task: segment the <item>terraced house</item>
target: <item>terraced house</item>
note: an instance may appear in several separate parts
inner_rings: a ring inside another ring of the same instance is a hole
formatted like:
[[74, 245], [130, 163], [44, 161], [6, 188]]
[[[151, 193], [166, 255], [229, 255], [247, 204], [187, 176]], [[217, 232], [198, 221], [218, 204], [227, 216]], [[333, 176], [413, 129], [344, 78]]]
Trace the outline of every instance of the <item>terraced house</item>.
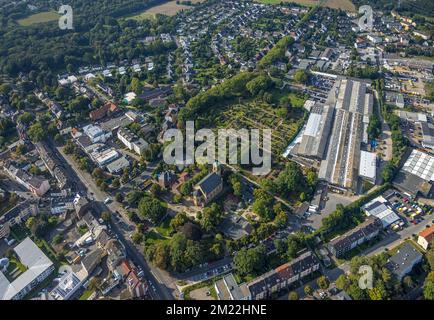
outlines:
[[297, 258], [277, 268], [266, 273], [247, 284], [247, 287], [250, 293], [250, 298], [253, 300], [269, 299], [273, 293], [277, 293], [283, 289], [285, 289], [295, 282], [304, 278], [318, 270], [320, 266], [319, 262], [312, 252], [309, 251], [302, 254]]

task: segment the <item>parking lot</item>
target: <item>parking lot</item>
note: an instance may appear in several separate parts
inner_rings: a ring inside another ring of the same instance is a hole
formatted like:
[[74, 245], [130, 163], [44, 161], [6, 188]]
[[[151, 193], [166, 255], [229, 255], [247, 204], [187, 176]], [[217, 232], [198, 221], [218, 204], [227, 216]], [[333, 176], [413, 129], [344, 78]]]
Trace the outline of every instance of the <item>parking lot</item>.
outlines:
[[423, 221], [422, 217], [432, 212], [432, 209], [427, 206], [421, 205], [414, 201], [409, 197], [395, 190], [395, 194], [388, 199], [392, 206], [392, 207], [405, 222], [407, 225], [410, 224], [417, 225]]
[[325, 188], [322, 195], [322, 200], [321, 200], [318, 213], [311, 213], [307, 212], [305, 216], [305, 221], [304, 225], [310, 226], [316, 230], [322, 225], [322, 220], [336, 210], [337, 205], [341, 204], [345, 206], [356, 200], [357, 197], [351, 197], [332, 192], [331, 192]]

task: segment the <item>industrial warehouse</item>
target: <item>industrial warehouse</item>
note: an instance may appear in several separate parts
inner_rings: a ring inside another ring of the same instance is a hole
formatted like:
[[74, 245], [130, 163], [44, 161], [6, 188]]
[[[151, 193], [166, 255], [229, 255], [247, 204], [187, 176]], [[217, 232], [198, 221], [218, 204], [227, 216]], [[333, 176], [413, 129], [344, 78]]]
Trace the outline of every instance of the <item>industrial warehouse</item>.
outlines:
[[316, 161], [319, 169], [319, 178], [326, 181], [336, 188], [357, 193], [360, 178], [375, 184], [377, 176], [377, 159], [375, 154], [361, 148], [369, 145], [367, 130], [369, 122], [369, 118], [373, 111], [373, 95], [366, 90], [370, 86], [364, 82], [345, 79], [338, 79], [332, 89], [325, 105], [313, 105], [308, 121], [300, 136], [298, 144], [294, 148], [292, 155], [304, 159], [311, 163]]

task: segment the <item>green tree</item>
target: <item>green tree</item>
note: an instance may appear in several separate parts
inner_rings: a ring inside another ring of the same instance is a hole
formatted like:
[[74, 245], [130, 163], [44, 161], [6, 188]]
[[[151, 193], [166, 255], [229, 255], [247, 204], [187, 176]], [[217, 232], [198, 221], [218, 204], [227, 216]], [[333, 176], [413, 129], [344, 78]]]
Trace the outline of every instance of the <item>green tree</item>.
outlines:
[[131, 238], [134, 243], [136, 244], [140, 244], [143, 240], [143, 234], [139, 232], [135, 232], [132, 236]]
[[47, 131], [45, 130], [40, 122], [36, 122], [28, 128], [28, 132], [27, 130], [28, 135], [33, 142], [39, 142], [46, 138], [47, 134]]
[[252, 210], [257, 214], [263, 219], [266, 221], [273, 219], [275, 214], [273, 210], [273, 197], [268, 194], [265, 190], [261, 189], [255, 189], [254, 192], [254, 199], [255, 199], [252, 206]]
[[58, 234], [54, 236], [53, 239], [53, 243], [58, 245], [59, 244], [63, 241], [63, 237], [59, 234]]
[[102, 220], [106, 222], [106, 223], [111, 221], [111, 213], [109, 211], [105, 211], [103, 212], [102, 212], [101, 216]]
[[20, 115], [17, 119], [17, 121], [25, 125], [29, 125], [30, 123], [34, 121], [35, 117], [34, 114], [28, 112], [24, 112], [24, 113]]
[[138, 208], [139, 214], [143, 217], [147, 218], [153, 222], [155, 223], [159, 221], [166, 213], [166, 207], [157, 199], [152, 197], [146, 196], [140, 200]]
[[298, 294], [294, 291], [293, 291], [289, 293], [288, 296], [288, 300], [299, 300], [299, 298]]
[[304, 70], [297, 70], [294, 75], [294, 79], [297, 83], [306, 84], [308, 81], [309, 77], [308, 73]]
[[313, 294], [313, 289], [310, 285], [306, 285], [304, 288], [304, 293], [308, 296], [312, 296]]
[[322, 276], [317, 279], [317, 283], [318, 287], [324, 290], [328, 289], [329, 285], [329, 280], [324, 276]]
[[234, 262], [235, 268], [241, 275], [246, 275], [258, 272], [261, 272], [265, 264], [264, 256], [266, 255], [266, 248], [262, 245], [256, 246], [258, 247], [247, 249], [243, 248], [237, 252], [234, 258]]

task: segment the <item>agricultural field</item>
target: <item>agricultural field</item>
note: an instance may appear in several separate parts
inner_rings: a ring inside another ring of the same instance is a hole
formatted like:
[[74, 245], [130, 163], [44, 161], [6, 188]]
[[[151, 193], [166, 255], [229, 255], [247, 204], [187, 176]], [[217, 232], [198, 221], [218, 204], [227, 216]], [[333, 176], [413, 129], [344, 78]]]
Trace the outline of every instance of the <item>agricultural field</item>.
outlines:
[[53, 21], [59, 19], [59, 15], [57, 12], [51, 11], [46, 11], [48, 12], [43, 12], [31, 15], [25, 18], [17, 20], [17, 23], [22, 26], [30, 26], [34, 24], [43, 23]]
[[[141, 20], [154, 18], [156, 14], [160, 14], [170, 16], [176, 15], [179, 11], [183, 10], [187, 10], [193, 7], [182, 4], [177, 4], [177, 0], [173, 0], [163, 4], [155, 6], [144, 11], [144, 12], [128, 17], [128, 19]], [[191, 3], [199, 3], [204, 0], [192, 0]]]
[[302, 108], [293, 108], [286, 118], [278, 115], [277, 110], [267, 103], [261, 102], [245, 102], [247, 103], [236, 104], [221, 113], [215, 120], [217, 128], [238, 129], [272, 129], [272, 153], [279, 156], [287, 146], [289, 142], [296, 133], [304, 121], [303, 116], [304, 112]]
[[[347, 11], [355, 12], [357, 10], [356, 9], [353, 3], [349, 0], [321, 0], [322, 6], [323, 6], [335, 9], [341, 9]], [[257, 1], [266, 4], [278, 4], [282, 2], [291, 2], [306, 6], [313, 6], [317, 5], [319, 1], [315, 0], [255, 0]]]

